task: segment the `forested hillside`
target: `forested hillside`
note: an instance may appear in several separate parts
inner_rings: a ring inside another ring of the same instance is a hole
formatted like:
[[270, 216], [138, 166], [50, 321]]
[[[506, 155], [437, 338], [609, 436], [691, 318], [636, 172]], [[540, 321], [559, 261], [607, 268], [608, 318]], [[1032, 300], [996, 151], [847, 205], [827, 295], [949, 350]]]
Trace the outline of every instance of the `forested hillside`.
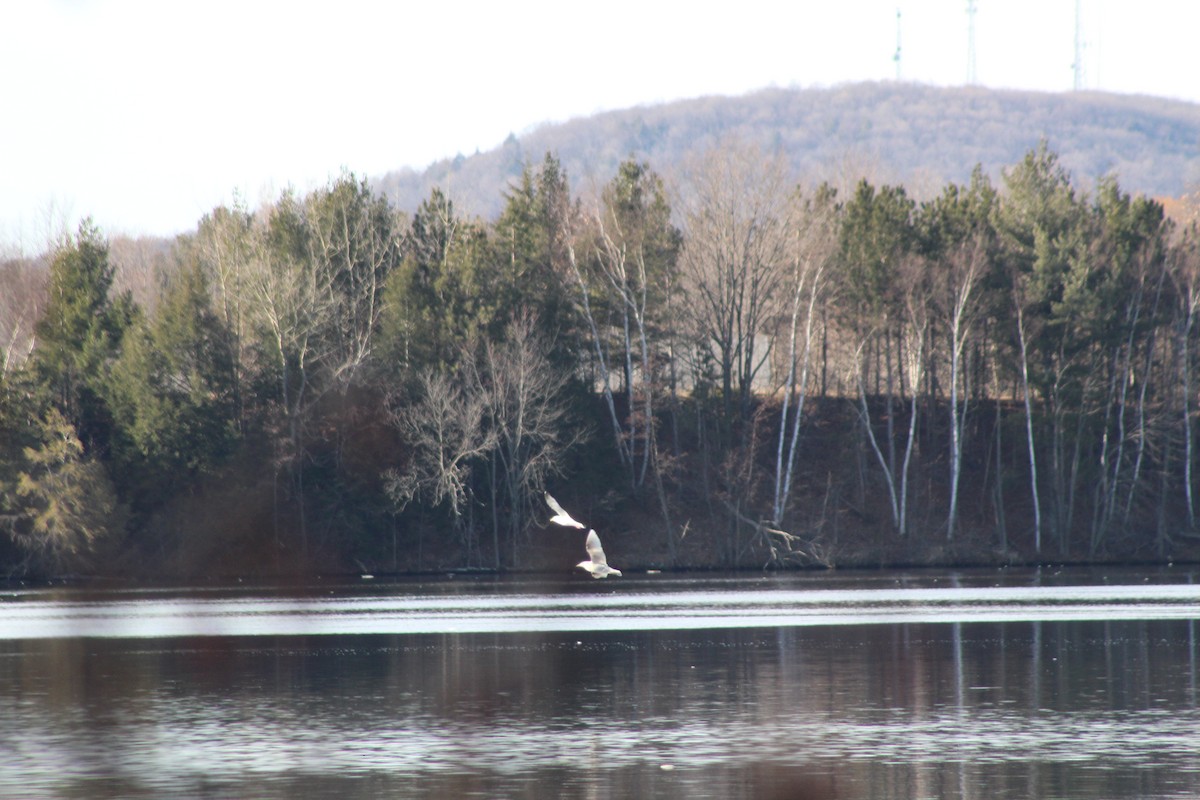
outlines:
[[603, 113], [517, 132], [494, 150], [443, 160], [422, 171], [400, 170], [382, 177], [375, 186], [399, 208], [414, 209], [435, 185], [444, 188], [463, 212], [490, 217], [499, 211], [505, 187], [530, 159], [535, 162], [546, 152], [554, 152], [580, 189], [590, 182], [601, 184], [629, 157], [650, 162], [664, 175], [727, 137], [754, 144], [767, 151], [779, 148], [799, 176], [812, 183], [824, 180], [844, 187], [865, 176], [874, 181], [905, 185], [912, 196], [926, 200], [948, 182], [964, 183], [977, 163], [992, 181], [1000, 181], [1000, 172], [1045, 138], [1079, 186], [1090, 189], [1101, 176], [1117, 175], [1127, 192], [1172, 198], [1195, 190], [1200, 181], [1200, 105], [1157, 98], [1085, 92], [1059, 94], [967, 88], [944, 88], [889, 82], [845, 85], [826, 89], [770, 89], [738, 97], [715, 96]]
[[[1113, 179], [1081, 182], [1044, 143], [1024, 150], [994, 180], [980, 167], [917, 198], [904, 184], [862, 178], [846, 187], [802, 178], [779, 150], [714, 134], [708, 148], [665, 175], [649, 160], [620, 160], [607, 173], [577, 179], [552, 152], [524, 162], [489, 218], [463, 212], [448, 192], [435, 188], [410, 212], [364, 179], [348, 174], [304, 196], [288, 192], [259, 208], [217, 207], [170, 246], [138, 250], [85, 222], [41, 258], [4, 263], [3, 356], [0, 373], [0, 569], [9, 574], [100, 573], [210, 575], [357, 570], [568, 569], [582, 557], [582, 539], [545, 526], [544, 488], [600, 531], [617, 567], [719, 567], [1195, 558], [1200, 551], [1197, 409], [1200, 380], [1200, 243], [1195, 226], [1167, 219], [1161, 204]], [[116, 267], [118, 250], [153, 267], [152, 280], [132, 280]]]

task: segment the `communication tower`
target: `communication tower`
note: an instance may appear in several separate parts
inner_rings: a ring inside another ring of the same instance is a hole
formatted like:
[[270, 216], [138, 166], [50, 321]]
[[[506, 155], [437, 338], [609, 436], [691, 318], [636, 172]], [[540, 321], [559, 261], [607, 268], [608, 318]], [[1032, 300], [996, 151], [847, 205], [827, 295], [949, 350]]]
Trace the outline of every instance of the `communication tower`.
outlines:
[[896, 46], [893, 58], [895, 65], [895, 75], [896, 81], [900, 81], [902, 76], [901, 65], [901, 11], [897, 7], [896, 16]]
[[1084, 89], [1084, 72], [1083, 55], [1084, 45], [1082, 21], [1082, 5], [1081, 0], [1076, 0], [1075, 7], [1074, 44], [1073, 85], [1075, 92]]
[[977, 9], [976, 4], [976, 0], [967, 0], [968, 32], [967, 65], [967, 76], [966, 81], [968, 85], [973, 85], [977, 83], [976, 61], [975, 16]]

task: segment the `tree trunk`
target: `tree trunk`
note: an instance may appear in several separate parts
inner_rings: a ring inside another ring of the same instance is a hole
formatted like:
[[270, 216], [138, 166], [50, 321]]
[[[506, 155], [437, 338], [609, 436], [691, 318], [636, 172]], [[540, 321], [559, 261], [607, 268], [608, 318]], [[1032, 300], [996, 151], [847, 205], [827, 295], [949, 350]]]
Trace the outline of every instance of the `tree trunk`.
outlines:
[[1030, 480], [1034, 519], [1035, 552], [1041, 553], [1042, 543], [1042, 524], [1038, 485], [1037, 462], [1034, 438], [1032, 408], [1028, 369], [1028, 355], [1023, 310], [1019, 301], [1016, 305], [1019, 343], [1020, 347], [1020, 364], [1025, 416], [1028, 453], [1030, 472]]

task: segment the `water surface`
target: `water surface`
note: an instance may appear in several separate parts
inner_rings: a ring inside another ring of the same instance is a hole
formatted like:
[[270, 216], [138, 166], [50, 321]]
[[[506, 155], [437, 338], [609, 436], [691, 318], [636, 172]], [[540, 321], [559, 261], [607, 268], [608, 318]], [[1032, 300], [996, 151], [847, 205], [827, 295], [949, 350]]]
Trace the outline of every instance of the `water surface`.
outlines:
[[975, 573], [955, 575], [630, 576], [620, 581], [455, 578], [280, 587], [7, 590], [0, 608], [0, 795], [30, 797], [559, 797], [1096, 798], [1193, 797], [1200, 793], [1200, 712], [1197, 705], [1197, 634], [1200, 588], [1186, 569], [1146, 574]]

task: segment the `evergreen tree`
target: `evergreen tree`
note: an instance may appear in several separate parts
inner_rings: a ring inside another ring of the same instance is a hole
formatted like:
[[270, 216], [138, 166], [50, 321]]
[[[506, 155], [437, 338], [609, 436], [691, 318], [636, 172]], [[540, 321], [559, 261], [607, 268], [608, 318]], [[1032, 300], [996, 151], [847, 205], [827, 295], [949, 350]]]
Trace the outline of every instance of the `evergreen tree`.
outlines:
[[501, 341], [512, 323], [526, 313], [538, 321], [541, 332], [550, 344], [550, 361], [560, 367], [576, 364], [583, 345], [571, 299], [568, 244], [576, 208], [571, 198], [567, 176], [556, 157], [547, 153], [539, 170], [526, 166], [518, 182], [507, 195], [504, 208], [493, 226], [491, 259], [497, 279], [494, 289], [497, 306], [496, 313], [488, 332], [491, 339]]
[[1072, 468], [1081, 453], [1071, 445], [1081, 440], [1071, 432], [1084, 420], [1077, 415], [1083, 393], [1094, 390], [1099, 375], [1088, 366], [1087, 326], [1082, 324], [1080, 296], [1070, 299], [1069, 283], [1081, 280], [1089, 266], [1084, 251], [1088, 235], [1089, 211], [1078, 197], [1067, 173], [1059, 164], [1057, 156], [1043, 142], [1005, 175], [1006, 194], [996, 210], [996, 228], [1000, 237], [1000, 265], [1011, 300], [1008, 335], [1024, 397], [1031, 492], [1035, 515], [1035, 550], [1041, 550], [1043, 480], [1050, 489], [1050, 520], [1061, 552], [1065, 548], [1074, 513], [1078, 472]]
[[236, 433], [233, 357], [229, 334], [213, 310], [206, 280], [198, 264], [181, 268], [171, 278], [152, 320], [139, 322], [126, 336], [122, 355], [113, 368], [109, 391], [114, 417], [120, 432], [118, 459], [144, 501], [161, 501], [168, 494], [188, 486], [199, 474], [219, 463], [232, 447]]
[[0, 571], [10, 562], [15, 563], [23, 557], [19, 551], [8, 552], [5, 545], [15, 544], [14, 536], [25, 515], [26, 502], [17, 493], [19, 476], [26, 468], [25, 449], [38, 447], [42, 441], [38, 430], [41, 415], [51, 407], [45, 387], [40, 384], [30, 368], [22, 368], [0, 373], [0, 531], [8, 535], [0, 538]]
[[38, 445], [24, 448], [25, 465], [18, 477], [16, 492], [22, 503], [22, 513], [13, 528], [16, 542], [32, 557], [35, 569], [57, 571], [87, 565], [90, 556], [99, 543], [123, 530], [124, 514], [103, 465], [87, 455], [69, 420], [55, 408], [50, 408], [37, 426]]
[[885, 329], [897, 319], [900, 300], [900, 269], [902, 261], [916, 248], [914, 220], [915, 205], [902, 187], [884, 186], [878, 190], [864, 179], [858, 185], [853, 199], [845, 205], [840, 232], [839, 243], [843, 282], [843, 295], [850, 303], [849, 312], [856, 315], [855, 325]]
[[113, 302], [109, 296], [113, 278], [113, 269], [109, 262], [107, 244], [89, 220], [79, 225], [78, 235], [64, 243], [52, 261], [46, 309], [35, 328], [37, 343], [34, 354], [36, 369], [42, 381], [51, 391], [53, 400], [89, 450], [106, 448], [111, 432], [111, 419], [102, 397], [105, 372], [118, 351], [122, 334], [137, 314], [128, 294]]
[[194, 234], [183, 236], [177, 240], [176, 249], [180, 264], [185, 266], [195, 264], [201, 268], [211, 291], [213, 308], [230, 337], [229, 347], [233, 358], [234, 390], [238, 412], [239, 429], [244, 432], [251, 419], [254, 397], [248, 382], [252, 374], [254, 338], [251, 329], [254, 301], [251, 291], [252, 255], [254, 244], [254, 218], [241, 206], [232, 208], [218, 207], [202, 218]]
[[403, 256], [399, 268], [390, 275], [385, 294], [385, 306], [381, 329], [386, 359], [392, 366], [416, 374], [431, 369], [440, 372], [455, 361], [463, 344], [480, 332], [491, 328], [496, 313], [497, 301], [492, 276], [483, 268], [488, 236], [483, 225], [457, 217], [452, 201], [438, 189], [434, 189], [415, 214], [402, 242]]

